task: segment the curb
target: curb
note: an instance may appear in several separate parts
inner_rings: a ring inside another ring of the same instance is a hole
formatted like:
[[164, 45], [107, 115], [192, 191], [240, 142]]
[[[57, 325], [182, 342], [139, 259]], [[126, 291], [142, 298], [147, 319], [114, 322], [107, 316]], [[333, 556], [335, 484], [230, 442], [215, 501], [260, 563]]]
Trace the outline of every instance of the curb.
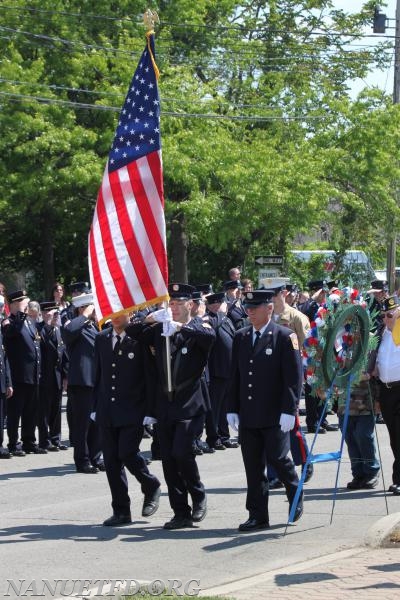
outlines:
[[366, 534], [365, 543], [368, 547], [377, 548], [388, 548], [398, 546], [400, 543], [400, 512], [396, 512], [388, 515], [380, 519], [370, 527]]

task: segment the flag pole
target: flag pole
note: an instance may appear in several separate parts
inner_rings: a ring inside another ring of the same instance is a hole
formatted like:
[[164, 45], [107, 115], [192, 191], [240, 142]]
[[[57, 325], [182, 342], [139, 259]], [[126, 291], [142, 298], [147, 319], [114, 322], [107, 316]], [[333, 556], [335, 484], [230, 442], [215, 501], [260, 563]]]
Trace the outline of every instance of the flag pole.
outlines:
[[[173, 390], [172, 385], [171, 358], [171, 353], [170, 336], [165, 336], [166, 352], [167, 381], [168, 398], [171, 402], [172, 398], [172, 394]], [[143, 16], [143, 20], [148, 34], [153, 33], [155, 24], [160, 22], [157, 12], [147, 9]], [[163, 303], [165, 309], [168, 309], [168, 301]]]

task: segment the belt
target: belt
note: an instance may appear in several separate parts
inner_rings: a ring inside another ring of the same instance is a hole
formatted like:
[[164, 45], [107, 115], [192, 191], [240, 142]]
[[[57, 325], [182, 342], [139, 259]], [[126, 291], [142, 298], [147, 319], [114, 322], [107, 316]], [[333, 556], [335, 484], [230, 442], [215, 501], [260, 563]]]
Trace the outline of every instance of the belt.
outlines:
[[381, 385], [382, 385], [389, 389], [400, 386], [400, 380], [396, 381], [387, 382], [383, 382], [380, 380]]

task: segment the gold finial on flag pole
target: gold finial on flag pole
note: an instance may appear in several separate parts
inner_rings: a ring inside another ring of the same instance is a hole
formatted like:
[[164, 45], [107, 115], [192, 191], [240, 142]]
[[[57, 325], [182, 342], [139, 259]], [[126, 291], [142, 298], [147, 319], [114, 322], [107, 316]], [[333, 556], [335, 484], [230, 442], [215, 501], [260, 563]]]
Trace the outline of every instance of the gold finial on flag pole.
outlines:
[[147, 28], [147, 32], [151, 31], [154, 29], [154, 25], [160, 23], [160, 20], [156, 11], [152, 11], [151, 9], [147, 9], [143, 16], [143, 20], [146, 28]]

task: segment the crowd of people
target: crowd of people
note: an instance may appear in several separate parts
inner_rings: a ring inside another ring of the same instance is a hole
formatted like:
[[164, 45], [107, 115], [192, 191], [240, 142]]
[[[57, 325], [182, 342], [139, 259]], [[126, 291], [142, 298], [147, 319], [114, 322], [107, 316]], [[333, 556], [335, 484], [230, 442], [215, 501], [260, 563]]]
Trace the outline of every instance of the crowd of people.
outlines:
[[[313, 475], [313, 464], [307, 462], [308, 445], [299, 420], [299, 400], [304, 389], [307, 432], [322, 434], [344, 427], [343, 407], [338, 408], [338, 427], [327, 422], [323, 399], [305, 382], [300, 351], [318, 309], [331, 297], [341, 293], [335, 281], [309, 281], [308, 291], [300, 291], [294, 283], [267, 289], [255, 289], [250, 279], [242, 279], [239, 268], [234, 267], [219, 292], [209, 284], [194, 285], [171, 283], [168, 289], [170, 299], [168, 307], [152, 306], [138, 313], [114, 315], [99, 331], [91, 288], [86, 281], [70, 285], [71, 302], [67, 301], [63, 284], [55, 283], [51, 300], [38, 303], [29, 299], [25, 290], [6, 291], [0, 283], [0, 310], [2, 314], [0, 341], [0, 459], [67, 450], [61, 435], [62, 392], [67, 391], [67, 421], [76, 472], [91, 475], [105, 470], [111, 492], [113, 513], [103, 525], [116, 526], [132, 522], [126, 468], [139, 481], [143, 495], [142, 516], [149, 517], [158, 510], [161, 485], [140, 452], [142, 436], [151, 436], [152, 460], [161, 460], [173, 516], [164, 526], [167, 530], [185, 528], [203, 520], [207, 512], [207, 497], [195, 457], [240, 447], [246, 475], [248, 519], [239, 526], [241, 533], [269, 527], [268, 490], [284, 486], [291, 508], [300, 482], [294, 466], [306, 469], [303, 479], [306, 483]], [[393, 340], [392, 331], [399, 312], [397, 296], [389, 296], [387, 282], [371, 281], [369, 306], [379, 344], [371, 355], [360, 382], [352, 390], [348, 424], [345, 435], [353, 476], [348, 489], [372, 489], [378, 484], [380, 471], [374, 429], [377, 416], [386, 423], [394, 456], [393, 479], [389, 491], [400, 496], [400, 348]], [[303, 515], [302, 493], [294, 511], [294, 522]], [[238, 431], [238, 437], [232, 438], [231, 431]], [[8, 439], [4, 445], [5, 425]]]

